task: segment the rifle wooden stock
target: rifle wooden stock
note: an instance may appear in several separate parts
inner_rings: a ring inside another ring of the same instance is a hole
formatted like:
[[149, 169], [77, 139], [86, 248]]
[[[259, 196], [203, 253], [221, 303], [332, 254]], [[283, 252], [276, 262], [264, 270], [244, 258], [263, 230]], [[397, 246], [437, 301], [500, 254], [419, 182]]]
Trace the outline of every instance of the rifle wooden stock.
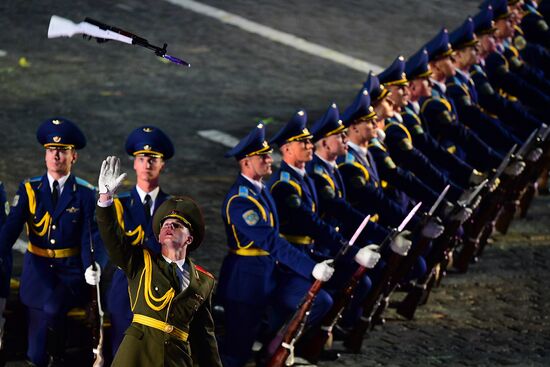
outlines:
[[309, 361], [316, 363], [327, 341], [332, 334], [332, 330], [338, 321], [342, 313], [352, 300], [355, 289], [368, 270], [367, 268], [360, 266], [356, 271], [348, 282], [346, 286], [337, 296], [333, 298], [334, 302], [332, 307], [324, 317], [320, 325], [313, 333], [307, 344], [303, 349], [301, 355]]
[[364, 335], [371, 327], [372, 319], [381, 300], [384, 295], [384, 289], [391, 278], [402, 259], [402, 256], [392, 252], [380, 278], [369, 292], [363, 304], [363, 315], [356, 326], [351, 331], [348, 337], [344, 342], [344, 346], [354, 353], [360, 352]]
[[323, 284], [323, 282], [317, 279], [312, 285], [296, 311], [290, 320], [281, 330], [271, 343], [271, 346], [275, 349], [266, 365], [268, 367], [281, 367], [286, 365], [287, 358], [293, 353], [294, 344], [302, 332], [310, 310], [316, 295], [317, 295]]

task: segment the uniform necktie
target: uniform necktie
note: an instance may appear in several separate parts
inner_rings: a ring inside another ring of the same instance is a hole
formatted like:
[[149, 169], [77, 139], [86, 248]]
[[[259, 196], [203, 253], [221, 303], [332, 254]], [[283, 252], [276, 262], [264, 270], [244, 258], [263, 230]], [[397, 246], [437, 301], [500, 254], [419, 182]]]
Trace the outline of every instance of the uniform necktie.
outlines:
[[149, 222], [151, 217], [151, 196], [148, 194], [146, 194], [144, 201], [144, 209], [145, 215], [147, 222]]
[[174, 277], [178, 282], [178, 287], [177, 292], [181, 292], [184, 283], [183, 280], [183, 273], [174, 261], [170, 265], [171, 270]]
[[56, 207], [58, 201], [59, 195], [59, 184], [57, 180], [56, 179], [53, 183], [52, 196], [52, 202], [54, 207]]

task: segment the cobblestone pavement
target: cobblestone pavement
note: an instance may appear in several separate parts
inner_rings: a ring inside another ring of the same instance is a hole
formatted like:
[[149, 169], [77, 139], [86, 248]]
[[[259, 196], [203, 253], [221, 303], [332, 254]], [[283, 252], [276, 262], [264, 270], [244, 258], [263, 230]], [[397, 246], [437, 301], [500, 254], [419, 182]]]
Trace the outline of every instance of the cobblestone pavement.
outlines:
[[[72, 119], [81, 125], [89, 140], [88, 148], [82, 150], [74, 173], [94, 183], [101, 160], [109, 153], [124, 157], [123, 143], [127, 133], [137, 126], [152, 122], [167, 131], [176, 143], [176, 155], [167, 166], [161, 186], [168, 192], [192, 195], [202, 205], [208, 226], [205, 245], [194, 256], [200, 264], [217, 274], [225, 252], [225, 236], [219, 214], [221, 202], [236, 173], [234, 161], [221, 159], [226, 147], [200, 138], [196, 131], [203, 129], [216, 129], [234, 136], [243, 136], [261, 117], [269, 122], [269, 136], [300, 107], [306, 108], [312, 122], [334, 101], [342, 108], [349, 104], [366, 74], [268, 40], [160, 0], [121, 0], [117, 1], [51, 0], [39, 1], [4, 0], [0, 4], [0, 100], [0, 123], [3, 157], [0, 161], [0, 176], [10, 196], [14, 194], [21, 179], [41, 174], [43, 170], [42, 149], [35, 141], [36, 126], [46, 117], [61, 115]], [[515, 222], [509, 234], [488, 248], [481, 262], [464, 275], [449, 275], [441, 288], [435, 290], [427, 306], [418, 311], [416, 321], [404, 322], [391, 315], [383, 330], [373, 332], [360, 355], [346, 355], [332, 366], [417, 365], [550, 365], [550, 328], [546, 313], [549, 308], [548, 293], [550, 230], [548, 226], [550, 200], [545, 197], [536, 201], [528, 219]], [[443, 25], [453, 29], [476, 10], [477, 0], [345, 1], [206, 0], [205, 3], [335, 50], [386, 67], [398, 54], [411, 55]], [[112, 42], [99, 44], [78, 38], [46, 40], [48, 21], [53, 13], [79, 22], [87, 16], [134, 32], [155, 44], [169, 43], [168, 52], [193, 63], [190, 69], [160, 63], [148, 50]], [[123, 158], [123, 168], [131, 173], [131, 161]], [[135, 178], [130, 173], [127, 187]]]

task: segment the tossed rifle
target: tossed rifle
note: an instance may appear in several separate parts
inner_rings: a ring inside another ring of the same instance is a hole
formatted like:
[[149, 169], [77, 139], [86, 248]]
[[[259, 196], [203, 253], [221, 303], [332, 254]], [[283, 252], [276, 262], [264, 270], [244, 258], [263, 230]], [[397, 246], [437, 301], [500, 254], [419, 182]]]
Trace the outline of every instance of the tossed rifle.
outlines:
[[[104, 314], [101, 303], [100, 285], [99, 283], [92, 287], [94, 288], [91, 294], [90, 311], [90, 315], [92, 334], [92, 348], [94, 359], [93, 367], [103, 367], [105, 361], [103, 355], [103, 349], [104, 335], [103, 324]], [[89, 227], [90, 247], [90, 255], [92, 268], [95, 272], [97, 269], [95, 258], [95, 250], [92, 237], [91, 226]]]
[[151, 44], [145, 39], [129, 32], [97, 21], [87, 17], [83, 22], [75, 23], [70, 20], [54, 15], [51, 16], [48, 32], [48, 38], [71, 37], [76, 34], [81, 34], [90, 38], [96, 38], [98, 42], [105, 42], [109, 40], [113, 40], [129, 44], [137, 45], [154, 51], [155, 55], [177, 64], [190, 67], [190, 64], [183, 60], [167, 54], [167, 45], [165, 42], [162, 48]]
[[[275, 367], [290, 366], [294, 364], [294, 345], [300, 337], [304, 329], [314, 300], [321, 288], [324, 282], [317, 279], [312, 285], [300, 303], [297, 309], [292, 316], [280, 329], [277, 334], [270, 343], [268, 347], [269, 360], [266, 365], [268, 367]], [[363, 220], [348, 243], [343, 245], [334, 259], [335, 262], [347, 253], [350, 248], [352, 247], [370, 219], [370, 214]]]
[[[482, 241], [482, 245], [480, 247], [480, 237], [487, 226], [492, 226], [492, 222], [500, 210], [503, 193], [507, 192], [502, 184], [493, 192], [488, 195], [489, 189], [494, 186], [497, 181], [504, 171], [511, 159], [517, 145], [514, 145], [509, 151], [495, 171], [495, 173], [486, 186], [481, 195], [485, 202], [482, 201], [480, 207], [473, 216], [470, 227], [465, 233], [466, 237], [461, 251], [453, 262], [454, 267], [461, 272], [466, 272], [469, 266], [470, 261], [476, 252], [482, 251], [486, 241]], [[491, 231], [486, 229], [486, 233]]]
[[[452, 247], [453, 239], [457, 232], [460, 225], [460, 220], [456, 219], [451, 221], [446, 222], [444, 231], [439, 238], [435, 241], [434, 246], [430, 253], [430, 257], [427, 258], [427, 272], [423, 279], [419, 279], [401, 302], [397, 305], [396, 312], [407, 319], [412, 319], [418, 305], [422, 304], [428, 299], [431, 289], [435, 282], [436, 274], [436, 265], [445, 260], [447, 251]], [[465, 208], [469, 208], [483, 188], [488, 184], [489, 179], [485, 179], [462, 201], [460, 199], [453, 209], [448, 215], [448, 219], [454, 217], [461, 210]]]
[[[364, 336], [371, 327], [374, 314], [381, 303], [384, 296], [384, 290], [387, 284], [403, 257], [391, 251], [389, 258], [380, 278], [369, 292], [366, 298], [363, 302], [363, 314], [358, 323], [350, 332], [348, 336], [344, 342], [344, 346], [354, 353], [358, 353], [361, 348]], [[394, 239], [400, 234], [419, 209], [423, 202], [419, 202], [408, 214], [397, 228], [392, 229], [380, 245], [380, 251], [382, 251], [391, 244]], [[365, 271], [359, 268], [353, 276], [352, 281], [363, 276]]]

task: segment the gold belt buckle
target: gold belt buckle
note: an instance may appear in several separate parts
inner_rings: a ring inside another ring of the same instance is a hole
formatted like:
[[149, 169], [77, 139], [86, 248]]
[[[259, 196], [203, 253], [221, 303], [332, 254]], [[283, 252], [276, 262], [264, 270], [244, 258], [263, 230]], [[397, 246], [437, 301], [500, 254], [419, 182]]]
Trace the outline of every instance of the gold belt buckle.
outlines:
[[55, 250], [51, 249], [47, 249], [47, 253], [50, 258], [54, 258], [56, 257]]
[[164, 328], [164, 332], [167, 333], [172, 333], [172, 332], [174, 329], [175, 328], [171, 325], [167, 324]]

